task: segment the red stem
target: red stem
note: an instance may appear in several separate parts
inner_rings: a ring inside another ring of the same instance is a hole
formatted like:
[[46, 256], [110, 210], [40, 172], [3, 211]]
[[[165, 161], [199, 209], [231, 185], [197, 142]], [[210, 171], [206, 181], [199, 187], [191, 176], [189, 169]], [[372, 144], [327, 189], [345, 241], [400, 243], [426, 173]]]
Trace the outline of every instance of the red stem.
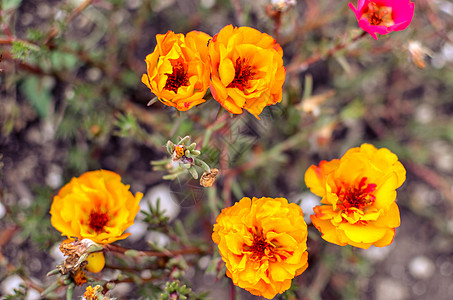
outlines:
[[337, 45], [331, 49], [326, 53], [322, 54], [323, 53], [318, 53], [301, 62], [294, 62], [290, 64], [287, 68], [287, 74], [296, 74], [305, 70], [311, 65], [321, 60], [328, 58], [332, 56], [337, 52], [343, 49], [357, 41], [365, 36], [366, 36], [367, 32], [363, 31], [362, 33], [354, 38], [348, 42], [343, 42]]
[[[199, 248], [193, 247], [189, 248], [187, 248], [179, 250], [169, 250], [165, 252], [149, 251], [137, 251], [139, 257], [140, 256], [145, 256], [166, 257], [173, 257], [178, 255], [201, 254], [208, 254], [212, 251], [211, 250], [205, 251]], [[126, 248], [118, 245], [112, 244], [108, 244], [104, 246], [105, 250], [124, 254], [126, 251], [130, 250], [134, 250], [136, 249]]]

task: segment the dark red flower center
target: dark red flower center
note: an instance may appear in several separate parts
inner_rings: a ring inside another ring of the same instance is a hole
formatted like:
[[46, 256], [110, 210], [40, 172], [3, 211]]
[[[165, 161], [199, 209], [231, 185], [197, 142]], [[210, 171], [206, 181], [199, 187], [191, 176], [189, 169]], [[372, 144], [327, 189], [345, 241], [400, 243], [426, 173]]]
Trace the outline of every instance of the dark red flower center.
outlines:
[[292, 256], [295, 253], [289, 249], [281, 248], [276, 240], [269, 242], [264, 238], [263, 233], [259, 231], [259, 229], [255, 227], [254, 229], [249, 229], [249, 231], [253, 236], [253, 243], [251, 246], [245, 245], [244, 248], [245, 251], [251, 254], [249, 258], [256, 262], [260, 262], [264, 257], [271, 261], [283, 261]]
[[338, 197], [341, 202], [341, 204], [346, 210], [352, 208], [362, 209], [373, 204], [375, 200], [375, 196], [372, 194], [375, 190], [377, 185], [375, 184], [366, 184], [367, 177], [363, 177], [360, 181], [357, 186], [350, 187], [348, 188], [344, 188], [340, 186], [337, 192]]
[[248, 64], [245, 58], [237, 58], [235, 65], [235, 76], [233, 80], [227, 87], [228, 88], [237, 88], [242, 91], [250, 86], [250, 82], [249, 81], [253, 79], [256, 74], [252, 66], [248, 65]]
[[181, 62], [175, 61], [177, 62], [172, 63], [173, 71], [172, 73], [165, 73], [166, 76], [167, 74], [167, 80], [164, 89], [172, 91], [176, 94], [180, 86], [188, 86], [189, 84], [189, 80], [183, 63]]
[[253, 229], [249, 228], [249, 232], [252, 234], [253, 238], [253, 242], [252, 246], [244, 245], [244, 250], [250, 253], [251, 253], [251, 259], [256, 261], [260, 261], [264, 256], [271, 254], [270, 252], [266, 253], [266, 250], [273, 250], [274, 246], [268, 243], [263, 236], [262, 232], [257, 228], [256, 227]]
[[109, 221], [110, 219], [108, 215], [106, 213], [102, 213], [97, 211], [91, 211], [89, 219], [88, 224], [91, 229], [98, 233], [102, 232], [104, 228]]
[[369, 21], [371, 25], [375, 25], [376, 26], [380, 25], [385, 26], [390, 26], [394, 25], [394, 23], [392, 13], [392, 7], [382, 6], [379, 5], [374, 2], [370, 2], [366, 8], [364, 9], [363, 14]]
[[255, 239], [253, 245], [252, 245], [250, 250], [251, 250], [255, 258], [260, 259], [265, 255], [265, 251], [270, 245], [265, 241], [263, 237], [257, 236], [255, 236]]

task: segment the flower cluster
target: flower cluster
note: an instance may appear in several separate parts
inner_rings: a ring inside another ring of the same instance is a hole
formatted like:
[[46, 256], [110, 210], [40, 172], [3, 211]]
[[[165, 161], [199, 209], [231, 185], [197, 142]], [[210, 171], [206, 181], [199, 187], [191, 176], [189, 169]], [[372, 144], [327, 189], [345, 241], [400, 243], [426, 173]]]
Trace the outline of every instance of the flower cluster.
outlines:
[[227, 270], [226, 274], [233, 280], [234, 284], [246, 290], [255, 295], [259, 295], [271, 300], [277, 293], [282, 293], [290, 288], [292, 279], [300, 274], [308, 267], [307, 239], [307, 228], [301, 208], [293, 203], [289, 204], [285, 198], [244, 198], [231, 207], [225, 208], [217, 218], [212, 235], [213, 241], [218, 245], [222, 258], [226, 264]]
[[[249, 27], [235, 27], [229, 24], [212, 37], [203, 32], [192, 31], [184, 35], [170, 31], [156, 36], [157, 44], [153, 52], [146, 56], [147, 73], [142, 75], [142, 81], [161, 102], [180, 111], [186, 111], [206, 101], [204, 97], [209, 89], [213, 98], [225, 109], [233, 114], [241, 114], [245, 110], [258, 118], [265, 107], [281, 102], [286, 70], [283, 64], [283, 49], [271, 36]], [[400, 224], [399, 208], [396, 203], [396, 190], [405, 182], [406, 172], [396, 155], [384, 148], [378, 149], [367, 143], [350, 150], [342, 157], [310, 166], [305, 175], [305, 183], [312, 192], [322, 198], [321, 205], [315, 207], [311, 220], [326, 241], [342, 246], [347, 245], [366, 249], [372, 245], [382, 247], [392, 244], [396, 229]], [[213, 228], [212, 239], [217, 245], [227, 269], [226, 274], [238, 286], [256, 295], [271, 299], [289, 289], [294, 278], [304, 272], [308, 267], [307, 228], [301, 207], [282, 198], [245, 198], [230, 207], [224, 208], [217, 218]], [[134, 196], [116, 173], [104, 170], [85, 173], [66, 184], [54, 198], [50, 212], [52, 225], [70, 240], [61, 244], [61, 250], [67, 258], [59, 268], [60, 273], [73, 275], [77, 284], [84, 284], [87, 279], [83, 271], [100, 272], [104, 267], [103, 245], [124, 239], [129, 235], [125, 231], [134, 221], [143, 194], [138, 193]], [[357, 6], [349, 4], [357, 19], [359, 26], [377, 40], [377, 35], [407, 29], [414, 15], [414, 4], [408, 0], [359, 0]], [[168, 140], [167, 149], [172, 158], [153, 162], [156, 170], [169, 170], [164, 179], [174, 179], [186, 171], [198, 180], [197, 166], [204, 170], [200, 184], [206, 187], [213, 185], [219, 170], [211, 168], [198, 157], [201, 153], [187, 135], [176, 144]], [[89, 286], [84, 295], [85, 299], [96, 299], [102, 291], [100, 286]], [[169, 295], [182, 291], [176, 283], [167, 290]], [[86, 241], [100, 248], [90, 249]], [[279, 7], [292, 1], [280, 1]]]
[[322, 205], [314, 208], [315, 214], [311, 216], [312, 222], [319, 230], [326, 241], [340, 245], [350, 245], [366, 249], [372, 245], [380, 247], [389, 245], [392, 241], [395, 234], [395, 228], [400, 225], [399, 209], [395, 202], [396, 196], [396, 189], [401, 186], [405, 179], [406, 172], [403, 166], [398, 160], [397, 156], [385, 148], [377, 149], [369, 144], [364, 144], [360, 147], [350, 149], [342, 158], [329, 161], [323, 161], [317, 166], [313, 165], [306, 171], [305, 182], [312, 192], [322, 198]]
[[235, 27], [228, 25], [212, 38], [207, 34], [196, 31], [190, 32], [186, 35], [176, 34], [171, 31], [164, 35], [156, 35], [157, 44], [154, 51], [146, 57], [147, 73], [142, 76], [142, 82], [147, 85], [160, 101], [181, 111], [185, 111], [205, 101], [203, 98], [209, 86], [213, 97], [217, 101], [227, 110], [234, 114], [242, 114], [243, 108], [258, 118], [264, 107], [278, 103], [282, 98], [282, 86], [285, 79], [286, 70], [283, 66], [283, 52], [281, 47], [271, 36], [249, 27]]
[[359, 25], [363, 30], [367, 32], [377, 41], [377, 34], [385, 35], [393, 31], [400, 31], [405, 29], [408, 27], [412, 20], [414, 13], [415, 4], [407, 0], [359, 0], [356, 9], [352, 3], [349, 3], [350, 8], [355, 14]]
[[[315, 214], [310, 217], [326, 241], [342, 246], [349, 245], [365, 249], [373, 245], [382, 247], [390, 244], [400, 223], [399, 211], [396, 201], [396, 190], [405, 180], [405, 170], [395, 154], [384, 148], [378, 149], [368, 143], [350, 150], [340, 159], [320, 162], [318, 166], [313, 165], [306, 171], [305, 182], [312, 192], [322, 198], [322, 205], [314, 208]], [[212, 238], [217, 245], [227, 269], [226, 275], [231, 278], [234, 284], [254, 294], [270, 299], [289, 289], [293, 278], [303, 273], [308, 268], [307, 228], [301, 207], [282, 198], [245, 198], [230, 207], [223, 209], [217, 219], [213, 229]], [[59, 246], [67, 258], [58, 268], [62, 274], [72, 274], [77, 285], [87, 281], [83, 269], [93, 272], [98, 272], [103, 269], [105, 262], [101, 245], [128, 237], [123, 231], [133, 223], [142, 194], [138, 193], [134, 197], [117, 173], [103, 170], [86, 173], [65, 185], [54, 199], [51, 209], [52, 223], [63, 235], [84, 240], [67, 240]], [[178, 159], [189, 154], [187, 149], [180, 150], [176, 145], [169, 145], [173, 154]]]
[[52, 225], [65, 236], [80, 239], [89, 239], [100, 244], [107, 244], [118, 240], [124, 239], [131, 234], [123, 232], [132, 225], [139, 208], [138, 204], [143, 195], [139, 192], [134, 196], [129, 190], [129, 186], [122, 183], [119, 175], [113, 172], [105, 170], [94, 171], [88, 172], [77, 178], [74, 178], [60, 190], [58, 194], [54, 197], [50, 212]]

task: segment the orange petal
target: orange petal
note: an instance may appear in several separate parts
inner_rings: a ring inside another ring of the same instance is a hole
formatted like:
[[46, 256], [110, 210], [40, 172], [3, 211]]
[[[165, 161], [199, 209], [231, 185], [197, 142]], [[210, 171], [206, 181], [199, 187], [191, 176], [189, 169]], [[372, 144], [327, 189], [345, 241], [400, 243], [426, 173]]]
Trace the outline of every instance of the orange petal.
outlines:
[[311, 220], [313, 224], [322, 234], [322, 238], [328, 242], [342, 246], [346, 245], [346, 243], [341, 242], [337, 233], [337, 227], [333, 226], [330, 220], [322, 220], [313, 215], [311, 215]]
[[387, 229], [385, 235], [378, 241], [372, 244], [375, 246], [378, 247], [383, 247], [391, 244], [395, 235], [395, 229]]
[[339, 229], [343, 231], [348, 238], [357, 243], [373, 243], [381, 239], [386, 234], [386, 229], [370, 225], [371, 224], [363, 225], [345, 223], [339, 224]]

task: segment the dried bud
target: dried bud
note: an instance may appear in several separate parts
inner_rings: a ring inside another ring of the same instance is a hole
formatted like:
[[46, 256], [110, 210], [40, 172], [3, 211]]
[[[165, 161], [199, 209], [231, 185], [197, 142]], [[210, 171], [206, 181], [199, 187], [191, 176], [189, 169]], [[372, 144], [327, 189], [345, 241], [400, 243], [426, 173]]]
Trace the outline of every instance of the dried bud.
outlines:
[[302, 100], [302, 102], [296, 106], [297, 109], [301, 109], [303, 112], [314, 115], [315, 116], [319, 116], [321, 109], [321, 105], [329, 99], [335, 95], [335, 91], [331, 90], [329, 90], [321, 94], [312, 96], [308, 98]]
[[200, 185], [204, 187], [210, 187], [214, 184], [216, 177], [219, 173], [219, 171], [217, 168], [213, 168], [210, 172], [205, 171], [202, 176], [200, 180]]
[[78, 240], [73, 240], [67, 239], [60, 244], [60, 250], [64, 255], [66, 257], [62, 265], [57, 266], [61, 274], [71, 274], [74, 278], [78, 271], [83, 269], [88, 263], [87, 259], [90, 254], [91, 253], [102, 250], [102, 246], [88, 239]]
[[73, 277], [74, 281], [75, 284], [79, 286], [80, 286], [86, 283], [87, 282], [87, 278], [83, 270], [84, 269], [78, 269], [75, 273]]
[[408, 50], [411, 55], [412, 60], [413, 62], [418, 68], [423, 69], [426, 67], [425, 57], [428, 56], [432, 56], [432, 53], [433, 54], [431, 50], [425, 47], [418, 41], [410, 41], [408, 46]]
[[287, 10], [291, 7], [296, 5], [296, 0], [271, 0], [271, 5], [274, 10], [280, 11], [282, 12]]

